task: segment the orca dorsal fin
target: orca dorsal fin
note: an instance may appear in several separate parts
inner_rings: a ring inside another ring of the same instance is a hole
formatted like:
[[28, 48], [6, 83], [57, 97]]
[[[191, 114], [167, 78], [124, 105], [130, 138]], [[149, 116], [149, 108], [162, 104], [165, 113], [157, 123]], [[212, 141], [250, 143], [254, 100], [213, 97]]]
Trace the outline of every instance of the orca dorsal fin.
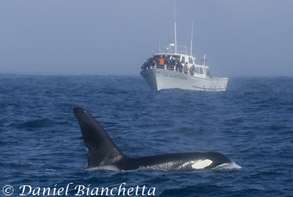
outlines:
[[88, 168], [96, 167], [106, 165], [110, 165], [124, 158], [123, 154], [112, 141], [105, 131], [100, 125], [88, 112], [81, 108], [74, 108], [73, 110], [76, 117], [79, 123], [84, 141], [85, 145], [88, 149]]

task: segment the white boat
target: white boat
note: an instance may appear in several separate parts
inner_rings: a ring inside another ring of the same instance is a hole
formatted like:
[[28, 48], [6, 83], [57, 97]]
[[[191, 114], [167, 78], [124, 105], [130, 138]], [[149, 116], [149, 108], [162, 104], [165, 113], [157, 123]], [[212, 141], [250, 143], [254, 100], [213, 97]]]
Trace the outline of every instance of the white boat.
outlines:
[[[175, 89], [173, 88], [189, 90], [206, 91], [226, 91], [228, 80], [228, 78], [211, 77], [208, 71], [209, 67], [204, 64], [203, 65], [199, 65], [195, 63], [195, 59], [194, 57], [178, 53], [156, 53], [153, 57], [148, 60], [151, 62], [147, 62], [143, 65], [141, 73], [140, 73], [145, 80], [149, 86], [151, 90], [156, 91], [167, 89]], [[159, 61], [161, 57], [165, 60], [163, 62], [171, 60], [172, 64], [164, 63], [163, 65], [159, 65]], [[174, 57], [177, 61], [174, 65]], [[190, 60], [185, 63], [184, 59]]]
[[145, 61], [142, 67], [141, 75], [145, 80], [149, 86], [151, 90], [156, 91], [167, 89], [183, 89], [187, 90], [208, 91], [226, 91], [227, 88], [228, 78], [224, 77], [223, 78], [217, 77], [211, 77], [208, 70], [209, 68], [206, 64], [206, 56], [204, 56], [202, 64], [197, 64], [196, 58], [192, 56], [192, 35], [191, 38], [190, 55], [187, 54], [186, 47], [182, 48], [185, 50], [177, 50], [176, 35], [176, 22], [174, 23], [175, 35], [175, 43], [168, 46], [165, 51], [161, 51], [159, 46], [159, 52], [152, 55], [152, 57]]

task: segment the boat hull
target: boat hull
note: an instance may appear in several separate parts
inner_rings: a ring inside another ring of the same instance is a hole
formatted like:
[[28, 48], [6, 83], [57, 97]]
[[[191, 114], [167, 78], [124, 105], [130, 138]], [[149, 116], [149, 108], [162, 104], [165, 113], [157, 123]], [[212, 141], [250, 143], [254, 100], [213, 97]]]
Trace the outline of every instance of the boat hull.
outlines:
[[228, 78], [220, 78], [216, 77], [210, 78], [203, 78], [190, 75], [163, 69], [148, 69], [150, 70], [145, 70], [141, 71], [141, 74], [149, 86], [151, 90], [156, 91], [162, 90], [165, 89], [183, 89], [187, 90], [206, 91], [226, 91], [228, 80]]

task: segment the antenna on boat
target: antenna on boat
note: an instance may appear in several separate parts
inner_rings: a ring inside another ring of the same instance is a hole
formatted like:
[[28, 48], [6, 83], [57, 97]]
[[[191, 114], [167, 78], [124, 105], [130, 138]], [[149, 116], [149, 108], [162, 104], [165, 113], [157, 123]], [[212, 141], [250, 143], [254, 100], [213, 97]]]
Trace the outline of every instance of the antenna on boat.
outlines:
[[175, 50], [175, 54], [177, 54], [177, 40], [176, 36], [177, 38], [176, 33], [176, 0], [174, 0], [174, 31], [175, 41], [174, 45], [176, 46], [174, 46]]
[[192, 21], [192, 25], [191, 38], [190, 51], [190, 56], [192, 56], [192, 51], [193, 37], [193, 23]]
[[206, 65], [206, 55], [204, 55], [203, 60], [203, 65]]

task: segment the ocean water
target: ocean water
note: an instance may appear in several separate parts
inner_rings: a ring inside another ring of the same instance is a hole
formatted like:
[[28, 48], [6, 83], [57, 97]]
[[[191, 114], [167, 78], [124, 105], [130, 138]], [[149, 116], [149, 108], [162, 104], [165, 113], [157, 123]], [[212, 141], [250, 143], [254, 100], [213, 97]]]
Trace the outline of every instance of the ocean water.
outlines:
[[[50, 188], [51, 194], [61, 188], [60, 195], [74, 196], [78, 188], [84, 186], [84, 194], [104, 188], [107, 197], [106, 188], [124, 188], [125, 192], [138, 188], [138, 195], [142, 196], [148, 192], [155, 192], [155, 196], [293, 196], [293, 78], [282, 77], [270, 78], [230, 78], [227, 92], [201, 92], [177, 90], [167, 90], [156, 93], [151, 92], [141, 77], [113, 76], [36, 76], [0, 75], [0, 196], [14, 192], [11, 196], [17, 196], [22, 193], [29, 196], [41, 194], [43, 188]], [[78, 124], [71, 110], [77, 106], [85, 108], [98, 120], [122, 152], [129, 156], [143, 156], [164, 153], [207, 151], [216, 151], [222, 153], [242, 167], [241, 169], [223, 170], [203, 170], [188, 172], [133, 171], [122, 172], [104, 171], [83, 171], [87, 164], [87, 154]], [[68, 186], [68, 193], [64, 193]]]

